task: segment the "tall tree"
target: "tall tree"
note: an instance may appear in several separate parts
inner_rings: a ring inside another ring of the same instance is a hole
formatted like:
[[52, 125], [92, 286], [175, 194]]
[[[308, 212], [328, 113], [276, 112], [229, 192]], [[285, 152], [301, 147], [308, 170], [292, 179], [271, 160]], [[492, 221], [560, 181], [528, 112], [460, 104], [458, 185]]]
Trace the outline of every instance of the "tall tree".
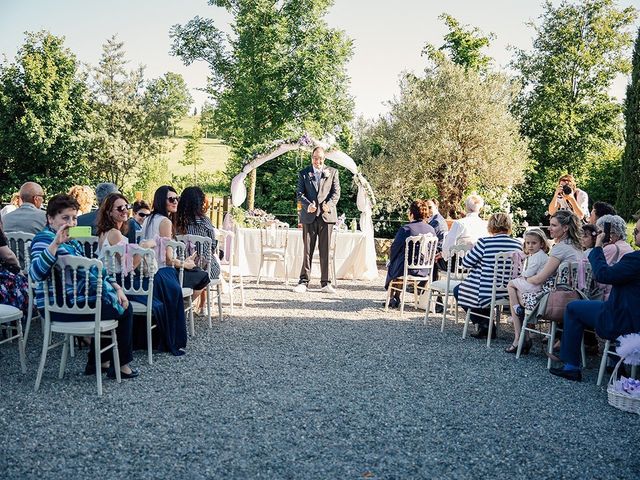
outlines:
[[633, 64], [631, 82], [627, 87], [625, 105], [626, 135], [626, 143], [622, 161], [622, 172], [618, 188], [617, 209], [625, 218], [629, 218], [640, 210], [640, 154], [640, 28], [636, 38], [632, 64]]
[[94, 79], [93, 86], [95, 114], [93, 118], [94, 138], [90, 152], [92, 163], [101, 174], [103, 179], [114, 183], [122, 189], [127, 188], [128, 184], [154, 155], [158, 153], [160, 145], [152, 136], [153, 128], [144, 107], [142, 90], [143, 82], [143, 66], [130, 71], [126, 68], [124, 45], [114, 35], [104, 43], [102, 55], [98, 67], [94, 69]]
[[22, 183], [29, 180], [38, 182], [50, 192], [66, 191], [73, 184], [87, 183], [89, 174], [86, 158], [86, 151], [89, 138], [89, 97], [85, 82], [79, 73], [76, 57], [64, 45], [64, 38], [55, 36], [45, 31], [34, 33], [27, 33], [25, 43], [21, 46], [13, 63], [0, 63], [0, 179], [0, 194], [12, 193]]
[[193, 180], [194, 184], [197, 184], [198, 178], [197, 174], [198, 166], [203, 163], [202, 148], [201, 142], [203, 135], [202, 127], [200, 123], [196, 122], [186, 143], [183, 158], [180, 162], [180, 164], [193, 167]]
[[440, 200], [441, 212], [445, 215], [458, 215], [463, 196], [471, 190], [505, 190], [521, 181], [528, 158], [527, 145], [520, 135], [518, 122], [508, 110], [517, 90], [503, 74], [491, 73], [484, 75], [456, 64], [445, 58], [440, 58], [433, 67], [426, 70], [424, 76], [406, 75], [403, 80], [399, 97], [391, 102], [391, 112], [361, 134], [357, 147], [358, 155], [364, 158], [364, 168], [368, 173], [380, 206], [390, 212], [397, 211], [399, 205], [405, 207], [410, 200], [428, 195], [436, 195]]
[[492, 33], [485, 35], [480, 29], [466, 25], [461, 25], [459, 21], [447, 13], [443, 13], [439, 17], [445, 24], [448, 27], [449, 31], [444, 37], [445, 42], [441, 47], [437, 48], [431, 44], [427, 43], [422, 52], [426, 56], [433, 60], [440, 58], [447, 52], [451, 61], [468, 69], [476, 70], [484, 72], [488, 70], [492, 59], [488, 56], [482, 53], [482, 50], [490, 45], [490, 42], [496, 37]]
[[144, 104], [154, 128], [155, 134], [168, 136], [172, 129], [175, 137], [175, 124], [186, 115], [193, 100], [186, 83], [182, 75], [168, 71], [164, 76], [151, 81], [147, 87], [144, 97]]
[[[343, 32], [328, 27], [324, 18], [332, 0], [209, 0], [209, 4], [225, 8], [232, 17], [232, 35], [226, 36], [214, 24], [213, 20], [196, 17], [185, 25], [174, 25], [170, 31], [173, 41], [172, 52], [181, 57], [187, 65], [199, 59], [207, 62], [212, 70], [208, 90], [214, 102], [214, 123], [218, 135], [231, 147], [234, 158], [227, 169], [232, 175], [240, 169], [244, 158], [257, 146], [306, 128], [316, 134], [322, 134], [339, 124], [345, 131], [352, 116], [353, 102], [348, 93], [348, 78], [345, 65], [352, 53], [352, 45]], [[255, 172], [252, 173], [249, 197], [249, 208], [253, 207], [253, 192], [255, 188]]]
[[524, 88], [515, 109], [522, 122], [522, 132], [529, 138], [534, 165], [529, 172], [521, 204], [527, 207], [532, 221], [542, 221], [559, 175], [568, 172], [576, 176], [579, 185], [595, 200], [615, 201], [615, 184], [617, 180], [622, 143], [621, 106], [608, 92], [615, 77], [620, 73], [629, 73], [630, 65], [626, 52], [633, 39], [628, 29], [637, 16], [634, 8], [617, 9], [614, 0], [582, 0], [574, 4], [564, 0], [557, 7], [547, 0], [531, 51], [517, 51], [513, 65], [519, 72], [519, 79]]

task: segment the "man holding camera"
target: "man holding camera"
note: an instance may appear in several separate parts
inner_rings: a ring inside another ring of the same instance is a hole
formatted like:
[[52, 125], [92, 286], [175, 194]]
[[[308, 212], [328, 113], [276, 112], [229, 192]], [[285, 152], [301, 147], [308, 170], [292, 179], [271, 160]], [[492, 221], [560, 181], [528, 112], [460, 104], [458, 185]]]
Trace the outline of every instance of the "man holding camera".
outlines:
[[549, 205], [548, 211], [550, 215], [555, 214], [557, 210], [568, 210], [573, 212], [581, 220], [589, 215], [588, 200], [588, 194], [582, 190], [578, 189], [574, 177], [568, 174], [559, 178], [557, 187]]

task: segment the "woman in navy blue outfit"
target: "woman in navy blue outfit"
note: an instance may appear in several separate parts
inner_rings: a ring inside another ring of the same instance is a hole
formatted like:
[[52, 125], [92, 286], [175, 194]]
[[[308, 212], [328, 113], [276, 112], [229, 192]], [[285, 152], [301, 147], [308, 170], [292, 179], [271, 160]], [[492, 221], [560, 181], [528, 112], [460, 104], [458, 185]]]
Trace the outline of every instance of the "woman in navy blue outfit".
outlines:
[[[564, 368], [551, 368], [550, 373], [570, 380], [581, 381], [580, 358], [581, 342], [585, 328], [594, 329], [601, 338], [613, 340], [622, 335], [640, 332], [640, 250], [625, 255], [613, 266], [608, 265], [602, 248], [604, 233], [600, 232], [596, 240], [596, 245], [589, 254], [589, 259], [596, 282], [613, 285], [607, 301], [580, 300], [569, 303], [565, 311], [560, 357], [564, 364]], [[640, 247], [640, 219], [633, 232], [635, 244]]]
[[[388, 289], [391, 282], [395, 279], [401, 277], [404, 273], [405, 249], [405, 242], [408, 237], [424, 234], [436, 235], [435, 230], [426, 221], [429, 216], [429, 209], [426, 202], [422, 200], [416, 200], [410, 205], [409, 212], [409, 218], [410, 222], [402, 226], [398, 231], [392, 244], [390, 251], [390, 257], [385, 285], [385, 289]], [[396, 308], [399, 304], [399, 292], [395, 292], [395, 296], [390, 299], [389, 307]], [[425, 272], [418, 270], [411, 270], [407, 273], [417, 276], [425, 276]]]

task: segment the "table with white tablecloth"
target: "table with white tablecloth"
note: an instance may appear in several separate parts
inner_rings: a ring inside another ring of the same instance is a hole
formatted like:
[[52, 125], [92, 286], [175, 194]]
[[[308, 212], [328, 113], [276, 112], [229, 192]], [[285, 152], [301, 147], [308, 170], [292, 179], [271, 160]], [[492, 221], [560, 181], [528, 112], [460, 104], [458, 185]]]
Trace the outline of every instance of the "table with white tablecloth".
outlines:
[[[335, 259], [336, 278], [343, 279], [370, 280], [376, 278], [378, 274], [375, 255], [371, 259], [371, 252], [367, 251], [366, 235], [361, 232], [334, 231], [332, 235], [337, 235]], [[261, 237], [259, 229], [240, 228], [236, 230], [238, 254], [236, 260], [243, 276], [257, 276], [260, 265], [261, 255]], [[289, 229], [287, 252], [287, 267], [289, 279], [297, 282], [301, 270], [303, 255], [302, 229]], [[282, 262], [266, 262], [263, 267], [262, 278], [269, 278], [276, 277], [284, 279], [284, 270]], [[312, 278], [320, 278], [320, 266], [318, 262], [314, 262], [312, 266]]]

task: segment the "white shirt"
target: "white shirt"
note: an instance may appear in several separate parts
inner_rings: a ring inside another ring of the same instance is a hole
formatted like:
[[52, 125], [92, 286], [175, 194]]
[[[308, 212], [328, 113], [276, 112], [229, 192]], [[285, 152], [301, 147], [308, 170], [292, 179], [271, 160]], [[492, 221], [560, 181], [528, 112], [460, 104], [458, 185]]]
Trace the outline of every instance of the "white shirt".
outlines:
[[529, 255], [526, 260], [524, 270], [521, 275], [522, 277], [527, 278], [534, 276], [542, 270], [546, 264], [548, 260], [548, 254], [543, 251], [544, 250], [540, 250], [533, 255]]
[[[586, 192], [576, 188], [576, 202], [580, 208], [583, 212], [584, 216], [588, 216], [590, 212], [588, 206], [588, 195]], [[556, 204], [559, 210], [566, 210], [573, 211], [568, 202], [565, 198], [556, 198]]]
[[322, 177], [322, 170], [319, 170], [314, 167], [313, 166], [314, 178], [314, 183], [317, 191], [319, 188], [319, 184], [320, 180]]
[[478, 239], [489, 236], [487, 228], [488, 222], [480, 218], [478, 213], [473, 212], [468, 214], [464, 218], [454, 221], [449, 232], [444, 240], [442, 247], [442, 255], [445, 260], [450, 258], [449, 250], [456, 245], [468, 245], [471, 247], [476, 243]]

